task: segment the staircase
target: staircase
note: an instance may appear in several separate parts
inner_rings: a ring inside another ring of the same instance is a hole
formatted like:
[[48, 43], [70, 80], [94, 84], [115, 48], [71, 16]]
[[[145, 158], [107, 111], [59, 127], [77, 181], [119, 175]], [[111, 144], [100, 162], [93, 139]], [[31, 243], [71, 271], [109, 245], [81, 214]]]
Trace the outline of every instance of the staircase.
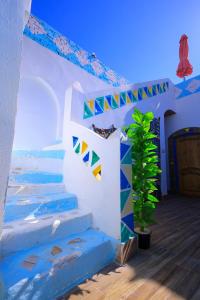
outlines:
[[115, 259], [116, 247], [116, 241], [99, 230], [93, 228], [92, 219], [92, 215], [90, 211], [79, 209], [76, 196], [67, 192], [63, 183], [62, 168], [64, 153], [62, 150], [49, 150], [47, 151], [17, 151], [13, 156], [11, 173], [7, 195], [3, 232], [1, 241], [0, 282], [3, 286], [5, 300], [39, 300], [54, 300], [78, 284], [96, 273]]

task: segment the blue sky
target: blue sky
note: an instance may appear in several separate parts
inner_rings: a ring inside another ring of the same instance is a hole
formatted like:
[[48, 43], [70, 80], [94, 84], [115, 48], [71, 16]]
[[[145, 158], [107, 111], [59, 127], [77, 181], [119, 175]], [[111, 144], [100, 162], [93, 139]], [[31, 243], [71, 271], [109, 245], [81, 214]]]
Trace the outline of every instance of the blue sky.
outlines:
[[200, 74], [200, 0], [88, 0], [32, 0], [32, 13], [45, 21], [53, 27], [88, 51], [95, 52], [99, 59], [132, 82], [134, 83], [168, 77], [175, 82], [181, 81], [176, 76], [176, 70], [178, 62], [178, 49], [180, 36], [184, 33], [188, 34], [190, 51], [189, 55], [191, 64], [193, 65], [193, 76]]

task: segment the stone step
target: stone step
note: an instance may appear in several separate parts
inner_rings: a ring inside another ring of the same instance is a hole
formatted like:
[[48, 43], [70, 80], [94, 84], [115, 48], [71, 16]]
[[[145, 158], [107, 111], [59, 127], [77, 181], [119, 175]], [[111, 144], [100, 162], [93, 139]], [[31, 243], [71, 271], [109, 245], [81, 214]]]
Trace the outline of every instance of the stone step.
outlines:
[[51, 194], [61, 193], [66, 191], [65, 186], [63, 183], [59, 183], [41, 184], [11, 184], [11, 183], [8, 185], [7, 196], [21, 195], [26, 196], [34, 195], [47, 194], [53, 193]]
[[64, 159], [65, 151], [62, 149], [56, 149], [52, 150], [48, 149], [50, 150], [14, 150], [12, 153], [12, 158], [30, 158], [28, 159], [34, 158], [55, 159], [62, 160]]
[[9, 177], [9, 183], [10, 185], [17, 184], [41, 184], [58, 183], [62, 183], [63, 181], [63, 175], [59, 173], [43, 172], [26, 171], [24, 172], [20, 172], [16, 174], [15, 173], [11, 173]]
[[41, 245], [46, 243], [50, 243], [55, 240], [65, 238], [70, 235], [82, 232], [88, 229], [92, 226], [92, 214], [88, 211], [77, 209], [70, 210], [72, 211], [61, 213], [57, 213], [27, 220], [21, 220], [13, 222], [8, 223], [3, 226], [3, 230], [1, 240], [1, 255], [5, 256], [11, 253]]
[[72, 235], [61, 240], [55, 241], [46, 245], [41, 246], [22, 251], [4, 258], [0, 261], [0, 276], [1, 280], [0, 285], [5, 288], [0, 290], [3, 295], [1, 299], [8, 300], [25, 300], [29, 299], [34, 300], [54, 300], [72, 288], [93, 275], [109, 264], [114, 261], [116, 251], [114, 242], [107, 236], [103, 233], [93, 229], [78, 234]]
[[17, 150], [12, 152], [11, 170], [11, 174], [19, 174], [28, 173], [32, 171], [35, 172], [46, 172], [51, 173], [62, 174], [63, 168], [63, 161], [65, 153], [65, 151], [61, 150], [52, 150], [44, 151], [46, 150], [38, 151]]
[[69, 193], [64, 192], [60, 193], [42, 193], [38, 195], [17, 195], [7, 196], [4, 215], [4, 222], [10, 222], [18, 220], [22, 220], [34, 219], [40, 216], [68, 211], [74, 209], [78, 207], [77, 200], [76, 196]]

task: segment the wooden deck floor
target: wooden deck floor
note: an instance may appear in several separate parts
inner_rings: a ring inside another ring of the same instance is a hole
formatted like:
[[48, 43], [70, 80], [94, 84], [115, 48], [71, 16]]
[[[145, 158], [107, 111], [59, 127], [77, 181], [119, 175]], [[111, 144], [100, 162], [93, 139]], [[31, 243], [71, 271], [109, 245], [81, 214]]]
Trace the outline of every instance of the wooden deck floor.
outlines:
[[193, 199], [178, 197], [172, 197], [162, 201], [159, 205], [157, 212], [157, 218], [158, 224], [153, 226], [152, 246], [150, 250], [139, 251], [128, 265], [121, 267], [112, 266], [108, 269], [96, 275], [90, 280], [80, 285], [69, 294], [61, 299], [77, 300], [81, 299], [94, 300], [100, 300], [104, 299], [113, 300], [123, 299], [132, 300], [160, 300], [171, 299], [176, 300], [184, 299], [195, 300], [200, 300], [200, 199]]

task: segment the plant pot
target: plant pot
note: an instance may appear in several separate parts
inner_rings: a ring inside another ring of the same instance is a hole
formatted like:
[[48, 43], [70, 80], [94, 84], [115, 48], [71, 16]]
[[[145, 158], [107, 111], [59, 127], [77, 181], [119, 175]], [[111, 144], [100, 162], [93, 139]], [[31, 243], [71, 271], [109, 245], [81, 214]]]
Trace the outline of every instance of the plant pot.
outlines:
[[138, 248], [143, 249], [148, 249], [150, 248], [151, 236], [151, 232], [150, 230], [146, 230], [143, 232], [139, 230], [136, 229], [135, 232], [137, 234], [138, 240]]

